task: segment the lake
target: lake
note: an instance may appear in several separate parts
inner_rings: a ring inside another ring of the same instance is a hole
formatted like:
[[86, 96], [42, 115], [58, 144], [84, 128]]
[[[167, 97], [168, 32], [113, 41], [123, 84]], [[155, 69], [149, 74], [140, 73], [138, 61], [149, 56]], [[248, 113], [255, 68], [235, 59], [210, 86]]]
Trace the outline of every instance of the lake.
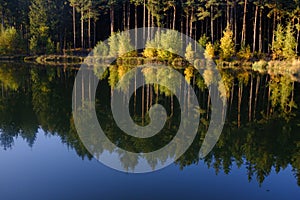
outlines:
[[[204, 78], [194, 71], [188, 73], [182, 69], [177, 69], [190, 83], [199, 102], [197, 110], [201, 115], [198, 132], [187, 151], [172, 164], [160, 170], [156, 170], [161, 162], [166, 162], [171, 155], [165, 155], [161, 160], [145, 159], [153, 169], [153, 173], [134, 174], [139, 161], [136, 157], [126, 158], [106, 144], [89, 152], [77, 132], [77, 127], [72, 114], [72, 99], [74, 82], [79, 66], [43, 66], [25, 63], [12, 62], [8, 63], [2, 62], [0, 66], [0, 159], [0, 191], [1, 199], [125, 199], [298, 199], [300, 195], [300, 115], [298, 107], [300, 106], [300, 86], [296, 78], [287, 74], [280, 74], [273, 72], [257, 72], [243, 69], [237, 70], [223, 69], [221, 73], [225, 87], [221, 93], [228, 103], [226, 111], [226, 122], [217, 144], [205, 158], [199, 158], [199, 152], [209, 125], [211, 109], [210, 97], [217, 94], [210, 94], [206, 83], [212, 82], [209, 71], [204, 70]], [[123, 75], [133, 67], [127, 66], [112, 66], [99, 76], [100, 81], [97, 85], [92, 76], [102, 70], [100, 66], [89, 69], [91, 77], [87, 82], [97, 88], [95, 106], [99, 122], [108, 139], [117, 146], [131, 152], [151, 152], [171, 142], [180, 126], [180, 111], [189, 108], [189, 92], [183, 91], [186, 97], [184, 106], [180, 108], [180, 99], [174, 98], [168, 89], [155, 84], [148, 84], [137, 89], [133, 96], [122, 96], [121, 103], [129, 101], [129, 112], [135, 123], [144, 126], [150, 123], [148, 110], [155, 102], [164, 105], [168, 118], [161, 132], [157, 135], [147, 139], [138, 139], [123, 133], [114, 121], [110, 102], [114, 98], [112, 90]], [[107, 152], [115, 152], [120, 158], [120, 165], [125, 173], [110, 168], [98, 161], [96, 157], [106, 156]], [[140, 72], [146, 77], [155, 76], [166, 77], [166, 72], [144, 70]], [[83, 92], [89, 97], [90, 91]], [[125, 85], [120, 90], [128, 89]], [[120, 110], [120, 115], [124, 112]]]

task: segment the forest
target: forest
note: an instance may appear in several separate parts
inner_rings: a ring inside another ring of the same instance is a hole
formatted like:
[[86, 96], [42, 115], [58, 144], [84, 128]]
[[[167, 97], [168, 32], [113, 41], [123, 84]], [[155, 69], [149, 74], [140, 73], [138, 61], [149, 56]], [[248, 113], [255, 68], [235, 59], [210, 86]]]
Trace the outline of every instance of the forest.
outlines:
[[[228, 119], [224, 128], [224, 132], [215, 148], [204, 160], [205, 165], [215, 170], [217, 174], [223, 172], [230, 175], [235, 165], [239, 167], [244, 163], [247, 167], [247, 172], [240, 177], [248, 176], [249, 181], [257, 179], [260, 184], [268, 177], [274, 169], [277, 173], [283, 171], [288, 165], [292, 166], [295, 179], [300, 187], [300, 161], [299, 118], [294, 117], [300, 113], [296, 110], [290, 110], [290, 105], [292, 101], [289, 97], [294, 84], [289, 75], [282, 76], [278, 74], [273, 77], [255, 72], [251, 75], [243, 70], [226, 70], [221, 72], [227, 77], [227, 82], [231, 84]], [[70, 104], [76, 70], [69, 68], [55, 68], [50, 66], [36, 67], [30, 67], [31, 64], [5, 63], [0, 70], [0, 81], [4, 84], [0, 89], [0, 128], [2, 132], [0, 136], [0, 149], [16, 149], [18, 144], [13, 142], [19, 138], [25, 141], [31, 147], [35, 147], [39, 137], [38, 129], [42, 129], [48, 137], [58, 136], [61, 142], [67, 145], [70, 149], [74, 149], [79, 157], [83, 159], [92, 159], [91, 153], [99, 155], [110, 148], [110, 144], [106, 144], [98, 152], [88, 152], [80, 139], [75, 127]], [[167, 122], [171, 129], [165, 127], [164, 132], [150, 139], [144, 140], [130, 137], [122, 132], [115, 123], [110, 109], [107, 105], [110, 100], [110, 87], [114, 87], [113, 77], [118, 77], [122, 68], [110, 68], [110, 72], [101, 81], [99, 87], [102, 92], [97, 93], [97, 115], [103, 121], [99, 122], [107, 135], [114, 143], [118, 143], [122, 148], [135, 152], [142, 151], [149, 152], [170, 142], [178, 129], [180, 116], [178, 106], [174, 110], [175, 114]], [[176, 163], [181, 170], [200, 162], [198, 154], [209, 123], [205, 113], [208, 91], [203, 88], [205, 84], [194, 83], [203, 109], [201, 121], [197, 135], [192, 145], [188, 150]], [[131, 109], [137, 108], [133, 114], [136, 121], [140, 122], [143, 103], [147, 111], [149, 105], [147, 96], [144, 103], [139, 99], [135, 105], [130, 105]], [[120, 154], [124, 168], [129, 171], [134, 169], [137, 162], [136, 157], [127, 158]], [[170, 113], [171, 105], [170, 100], [172, 96], [166, 97], [160, 95], [159, 100]], [[159, 162], [151, 157], [146, 159], [155, 167]], [[170, 155], [164, 154], [160, 161], [164, 161]], [[152, 71], [147, 70], [142, 73], [149, 76]], [[299, 96], [295, 96], [295, 101], [299, 103]], [[153, 92], [153, 101], [158, 95]], [[196, 80], [202, 78], [198, 73]], [[95, 142], [97, 136], [92, 134]], [[237, 127], [241, 119], [241, 126]], [[190, 137], [188, 133], [185, 137]], [[249, 98], [252, 94], [253, 98]]]
[[[226, 44], [225, 49], [229, 49], [225, 57], [233, 57], [237, 55], [247, 58], [253, 57], [262, 58], [284, 59], [295, 58], [299, 52], [300, 18], [300, 0], [294, 0], [206, 0], [173, 0], [169, 1], [157, 0], [65, 0], [0, 0], [0, 16], [1, 22], [0, 45], [0, 55], [24, 54], [29, 55], [52, 54], [61, 54], [67, 50], [85, 49], [90, 51], [100, 41], [108, 38], [115, 32], [144, 27], [161, 27], [176, 30], [189, 36], [205, 47], [212, 57], [221, 55], [219, 49]], [[153, 39], [153, 34], [147, 39]]]

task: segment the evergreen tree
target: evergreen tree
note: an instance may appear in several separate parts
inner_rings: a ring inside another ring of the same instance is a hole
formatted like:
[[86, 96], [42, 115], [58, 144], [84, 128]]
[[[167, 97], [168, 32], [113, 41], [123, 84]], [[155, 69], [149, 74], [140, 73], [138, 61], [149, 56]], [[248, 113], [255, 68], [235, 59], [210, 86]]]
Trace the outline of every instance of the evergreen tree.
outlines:
[[47, 8], [49, 7], [47, 2], [42, 0], [32, 0], [30, 7], [29, 17], [30, 23], [30, 32], [31, 36], [30, 45], [31, 49], [30, 50], [34, 53], [44, 53], [46, 52], [46, 48], [47, 42], [49, 35], [49, 28], [47, 12], [48, 12]]

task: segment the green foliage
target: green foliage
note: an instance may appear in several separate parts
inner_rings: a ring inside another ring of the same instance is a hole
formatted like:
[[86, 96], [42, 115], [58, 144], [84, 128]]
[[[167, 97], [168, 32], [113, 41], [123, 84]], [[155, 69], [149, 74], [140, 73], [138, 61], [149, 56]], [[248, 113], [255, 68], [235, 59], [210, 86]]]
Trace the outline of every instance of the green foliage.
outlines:
[[110, 56], [117, 57], [117, 56], [122, 57], [130, 57], [135, 56], [137, 55], [132, 44], [131, 43], [130, 35], [128, 33], [124, 33], [116, 33], [112, 34], [110, 38], [108, 39], [108, 43], [110, 48], [109, 53]]
[[181, 51], [182, 45], [182, 41], [179, 39], [180, 37], [179, 33], [175, 31], [169, 30], [165, 31], [167, 32], [163, 32], [160, 34], [156, 34], [156, 41], [159, 41], [158, 46], [158, 57], [162, 59], [172, 59], [176, 57], [178, 55], [182, 55], [182, 49]]
[[109, 47], [109, 55], [115, 57], [118, 55], [119, 47], [119, 43], [118, 39], [119, 41], [118, 37], [119, 39], [118, 34], [120, 33], [114, 33], [109, 37], [108, 41]]
[[184, 72], [185, 78], [185, 79], [189, 85], [191, 82], [191, 80], [194, 75], [194, 67], [190, 66], [191, 67], [186, 68]]
[[214, 72], [210, 69], [206, 69], [203, 74], [203, 78], [205, 83], [208, 88], [210, 86], [215, 82], [214, 77], [215, 77]]
[[277, 59], [282, 59], [283, 57], [283, 51], [285, 36], [284, 37], [284, 32], [283, 28], [281, 24], [278, 24], [276, 31], [274, 33], [274, 37], [275, 35], [274, 41], [271, 48], [272, 50], [272, 56], [274, 60]]
[[48, 37], [46, 44], [46, 53], [49, 54], [55, 53], [56, 50], [54, 42], [49, 38]]
[[240, 59], [245, 60], [247, 61], [251, 58], [252, 54], [250, 47], [250, 45], [248, 45], [245, 47], [244, 45], [238, 53], [239, 60]]
[[146, 46], [146, 47], [143, 52], [143, 56], [147, 58], [153, 58], [157, 57], [158, 53], [157, 55], [158, 45], [159, 47], [160, 38], [156, 36], [154, 39], [154, 40], [147, 41]]
[[199, 40], [199, 44], [204, 48], [206, 48], [207, 43], [208, 45], [209, 37], [205, 36], [207, 35], [205, 34], [201, 36]]
[[194, 51], [191, 43], [190, 42], [186, 49], [185, 56], [186, 60], [187, 60], [192, 63], [193, 63], [193, 60], [194, 62], [196, 56], [195, 53], [196, 55], [195, 51]]
[[285, 75], [286, 76], [276, 76], [272, 78], [269, 84], [270, 89], [271, 93], [271, 97], [270, 97], [272, 105], [275, 109], [278, 106], [283, 113], [287, 113], [291, 111], [291, 109], [296, 107], [296, 105], [294, 101], [291, 97], [294, 89], [293, 87], [293, 83], [290, 77]]
[[16, 72], [14, 68], [8, 67], [7, 68], [4, 64], [4, 67], [1, 67], [0, 70], [0, 80], [2, 84], [4, 89], [10, 89], [14, 91], [17, 91], [20, 86], [21, 83], [20, 82], [21, 77], [18, 77]]
[[205, 52], [204, 53], [205, 59], [209, 60], [214, 58], [215, 56], [215, 51], [214, 47], [210, 41], [206, 46]]
[[157, 57], [157, 50], [155, 48], [147, 47], [149, 48], [145, 48], [145, 50], [143, 52], [143, 56], [147, 58], [153, 58]]
[[283, 57], [286, 59], [294, 59], [296, 56], [296, 50], [297, 42], [294, 36], [294, 32], [291, 23], [289, 23], [286, 28], [285, 33], [285, 39], [283, 45]]
[[130, 56], [130, 52], [134, 51], [134, 47], [131, 45], [131, 41], [130, 37], [128, 33], [121, 33], [119, 36], [119, 48], [118, 52], [119, 56], [124, 57]]
[[175, 58], [178, 55], [182, 55], [182, 41], [179, 39], [180, 37], [179, 33], [175, 31], [169, 30], [167, 30], [167, 31], [159, 33], [156, 34], [154, 40], [150, 41], [147, 42], [146, 47], [143, 53], [144, 56], [148, 58], [152, 58], [157, 56], [158, 58], [166, 60]]
[[267, 62], [263, 60], [259, 60], [261, 61], [254, 62], [252, 66], [252, 69], [258, 71], [262, 71], [266, 70], [267, 66], [268, 66], [268, 62]]
[[228, 25], [223, 33], [224, 34], [220, 41], [221, 42], [220, 46], [221, 50], [220, 54], [222, 59], [227, 60], [233, 56], [235, 55], [235, 45], [233, 39], [233, 33], [229, 26]]
[[36, 54], [41, 54], [45, 53], [50, 54], [55, 52], [55, 46], [49, 34], [50, 30], [50, 22], [48, 22], [48, 20], [51, 16], [47, 15], [49, 14], [51, 5], [50, 2], [46, 2], [41, 0], [33, 0], [31, 5], [30, 6], [29, 18], [30, 24], [30, 32], [31, 36], [30, 41], [30, 49], [31, 53]]
[[25, 51], [25, 46], [24, 42], [21, 38], [17, 31], [14, 27], [11, 27], [4, 30], [0, 30], [0, 54], [7, 54], [20, 53], [24, 53]]
[[222, 79], [221, 81], [223, 82], [219, 82], [219, 90], [222, 95], [223, 98], [229, 98], [230, 96], [230, 92], [232, 88], [232, 87], [234, 84], [234, 76], [230, 73], [226, 72], [222, 71], [224, 72], [221, 72]]
[[109, 69], [109, 76], [108, 80], [109, 84], [110, 85], [112, 89], [114, 89], [119, 80], [119, 77], [118, 70], [117, 66], [111, 66]]
[[275, 32], [274, 33], [275, 37], [271, 50], [272, 48], [273, 58], [274, 60], [279, 59], [279, 60], [284, 59], [292, 59], [296, 57], [296, 50], [297, 42], [294, 36], [295, 32], [294, 34], [293, 26], [289, 22], [288, 24], [284, 30], [283, 26], [280, 24], [279, 23]]
[[99, 41], [94, 49], [94, 55], [97, 56], [102, 56], [104, 57], [109, 55], [109, 49], [108, 47], [104, 42], [100, 41], [100, 43]]
[[32, 38], [30, 40], [30, 46], [29, 44], [30, 52], [33, 54], [40, 54], [44, 53], [49, 54], [55, 53], [56, 48], [54, 42], [50, 39], [52, 38], [40, 37], [32, 36]]
[[30, 48], [31, 53], [36, 54], [38, 53], [38, 40], [36, 36], [33, 36], [30, 40], [29, 48]]

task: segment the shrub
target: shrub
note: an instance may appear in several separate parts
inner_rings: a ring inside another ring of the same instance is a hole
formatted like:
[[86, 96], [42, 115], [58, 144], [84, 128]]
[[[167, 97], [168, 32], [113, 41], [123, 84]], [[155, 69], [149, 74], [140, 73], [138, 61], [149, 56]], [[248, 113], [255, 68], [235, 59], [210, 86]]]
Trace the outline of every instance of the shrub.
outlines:
[[166, 30], [168, 31], [157, 33], [155, 36], [154, 40], [150, 41], [147, 42], [146, 47], [143, 53], [144, 57], [150, 58], [157, 57], [163, 60], [167, 60], [175, 58], [178, 55], [182, 55], [182, 41], [178, 38], [180, 38], [180, 35], [176, 32], [172, 30]]
[[209, 39], [204, 33], [204, 35], [200, 37], [199, 42], [200, 45], [204, 48], [206, 48], [207, 43], [208, 44]]
[[233, 39], [233, 33], [229, 26], [228, 25], [223, 33], [225, 35], [222, 37], [220, 42], [221, 42], [220, 46], [221, 52], [221, 58], [225, 60], [226, 60], [234, 56], [235, 52], [235, 45]]
[[104, 42], [100, 41], [100, 43], [99, 41], [94, 49], [94, 55], [97, 56], [105, 57], [109, 55], [109, 49], [108, 47]]
[[283, 56], [285, 59], [289, 59], [291, 60], [296, 57], [296, 52], [297, 42], [294, 36], [294, 32], [291, 24], [290, 22], [286, 28], [285, 33], [285, 39], [283, 43]]
[[268, 65], [268, 63], [266, 61], [262, 60], [261, 60], [257, 62], [254, 62], [252, 66], [253, 70], [261, 71], [262, 70], [266, 70], [266, 69]]
[[252, 54], [251, 52], [250, 45], [248, 45], [245, 47], [244, 45], [238, 53], [238, 57], [242, 60], [246, 60], [247, 61], [251, 58]]
[[283, 57], [283, 52], [282, 50], [284, 46], [284, 40], [285, 40], [283, 27], [282, 26], [281, 24], [278, 24], [276, 31], [274, 32], [275, 38], [272, 44], [272, 56], [274, 60], [277, 59], [282, 59]]
[[196, 56], [195, 55], [195, 51], [194, 51], [191, 43], [190, 42], [186, 49], [185, 56], [186, 60], [187, 60], [192, 63], [194, 62]]
[[20, 53], [24, 53], [25, 51], [25, 44], [23, 40], [21, 38], [17, 31], [14, 27], [11, 27], [0, 31], [0, 54], [9, 54]]
[[127, 57], [136, 56], [137, 54], [134, 50], [134, 48], [131, 43], [130, 35], [127, 33], [116, 33], [112, 34], [108, 41], [109, 45], [109, 55], [115, 57], [119, 56], [120, 57]]
[[53, 41], [49, 38], [47, 39], [46, 48], [46, 53], [49, 54], [55, 53], [55, 45]]
[[214, 46], [209, 42], [206, 47], [204, 55], [207, 60], [212, 59], [215, 57], [215, 53]]

